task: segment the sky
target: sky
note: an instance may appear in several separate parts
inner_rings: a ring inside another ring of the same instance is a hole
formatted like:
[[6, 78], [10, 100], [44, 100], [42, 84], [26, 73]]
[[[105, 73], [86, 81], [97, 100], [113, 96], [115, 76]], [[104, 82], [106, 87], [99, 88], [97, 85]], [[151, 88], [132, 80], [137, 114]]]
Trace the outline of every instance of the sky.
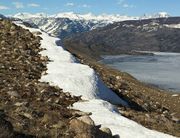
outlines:
[[0, 0], [0, 13], [6, 15], [13, 15], [20, 12], [37, 13], [43, 12], [49, 14], [55, 14], [61, 12], [73, 12], [81, 14], [90, 13], [97, 15], [105, 13], [108, 14], [116, 14], [134, 16], [141, 16], [145, 14], [151, 14], [159, 12], [166, 12], [173, 16], [180, 16], [180, 0]]

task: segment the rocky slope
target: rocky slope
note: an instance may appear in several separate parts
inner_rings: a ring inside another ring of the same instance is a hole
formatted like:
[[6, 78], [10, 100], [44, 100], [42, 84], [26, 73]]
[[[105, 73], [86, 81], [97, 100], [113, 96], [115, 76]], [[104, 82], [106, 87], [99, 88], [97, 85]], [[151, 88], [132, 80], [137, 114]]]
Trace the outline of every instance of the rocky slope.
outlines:
[[173, 52], [180, 52], [180, 30], [178, 26], [180, 23], [180, 17], [171, 17], [167, 18], [161, 18], [141, 20], [131, 21], [125, 21], [116, 23], [106, 26], [102, 28], [98, 28], [89, 32], [84, 33], [73, 36], [64, 40], [65, 45], [82, 52], [84, 52], [90, 55], [97, 56], [97, 57], [104, 54], [109, 54], [107, 55], [125, 53], [132, 54], [136, 51], [150, 51]]
[[[72, 96], [68, 93], [64, 93], [59, 87], [51, 86], [47, 83], [41, 82], [39, 80], [42, 75], [46, 73], [46, 64], [48, 63], [49, 59], [46, 57], [41, 56], [39, 52], [43, 50], [40, 46], [40, 40], [43, 39], [39, 37], [39, 32], [30, 33], [29, 31], [22, 28], [14, 24], [7, 20], [0, 20], [0, 138], [25, 137], [81, 137], [79, 136], [88, 137], [112, 137], [111, 135], [104, 132], [94, 125], [94, 123], [87, 114], [74, 110], [66, 108], [81, 99], [78, 97]], [[92, 123], [87, 124], [87, 120]]]

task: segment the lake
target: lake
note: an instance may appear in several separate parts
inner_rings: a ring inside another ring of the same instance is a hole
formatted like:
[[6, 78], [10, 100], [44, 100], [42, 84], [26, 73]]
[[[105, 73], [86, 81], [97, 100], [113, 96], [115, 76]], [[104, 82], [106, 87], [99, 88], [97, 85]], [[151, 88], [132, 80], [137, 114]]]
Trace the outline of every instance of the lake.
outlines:
[[139, 80], [149, 84], [155, 85], [163, 89], [169, 90], [172, 91], [180, 92], [180, 53], [172, 53], [158, 52], [154, 52], [154, 56], [142, 55], [128, 55], [108, 56], [103, 56], [103, 60], [99, 61], [101, 62], [121, 71], [127, 72]]

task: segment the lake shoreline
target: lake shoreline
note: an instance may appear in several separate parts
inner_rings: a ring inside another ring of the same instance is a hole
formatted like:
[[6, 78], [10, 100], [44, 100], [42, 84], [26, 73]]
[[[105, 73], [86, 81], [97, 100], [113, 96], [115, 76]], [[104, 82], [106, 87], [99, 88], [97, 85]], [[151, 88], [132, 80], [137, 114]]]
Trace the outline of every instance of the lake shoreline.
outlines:
[[102, 56], [103, 59], [98, 62], [102, 63], [107, 65], [108, 66], [118, 70], [122, 72], [126, 72], [130, 74], [136, 78], [140, 81], [151, 86], [157, 87], [157, 88], [174, 93], [180, 93], [180, 88], [178, 84], [180, 84], [180, 75], [179, 73], [180, 63], [178, 62], [180, 58], [180, 53], [170, 53], [158, 52], [154, 52], [154, 56], [148, 55], [110, 55]]

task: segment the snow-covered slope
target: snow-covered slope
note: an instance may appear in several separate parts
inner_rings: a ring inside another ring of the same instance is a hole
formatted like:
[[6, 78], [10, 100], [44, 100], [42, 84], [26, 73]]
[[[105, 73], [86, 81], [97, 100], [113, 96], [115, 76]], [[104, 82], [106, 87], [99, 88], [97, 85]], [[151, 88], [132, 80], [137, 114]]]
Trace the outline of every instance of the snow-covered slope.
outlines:
[[[113, 135], [118, 135], [122, 138], [135, 138], [133, 137], [140, 138], [171, 138], [172, 136], [151, 130], [147, 129], [133, 121], [130, 120], [120, 115], [116, 109], [117, 108], [110, 103], [127, 105], [126, 103], [105, 86], [96, 74], [93, 69], [86, 65], [83, 65], [77, 62], [75, 58], [68, 52], [63, 49], [63, 47], [57, 45], [59, 40], [59, 39], [50, 36], [42, 31], [42, 35], [39, 35], [42, 37], [41, 46], [43, 48], [47, 48], [41, 54], [45, 56], [48, 56], [51, 60], [47, 66], [48, 70], [47, 71], [47, 75], [42, 76], [41, 81], [49, 82], [50, 84], [58, 86], [64, 90], [69, 92], [73, 95], [78, 95], [78, 96], [82, 95], [82, 99], [87, 101], [82, 101], [74, 104], [73, 108], [81, 110], [87, 112], [92, 112], [91, 116], [97, 125], [101, 124], [103, 126], [109, 127], [112, 131]], [[31, 30], [29, 31], [34, 32], [41, 31], [37, 29], [25, 28]]]

